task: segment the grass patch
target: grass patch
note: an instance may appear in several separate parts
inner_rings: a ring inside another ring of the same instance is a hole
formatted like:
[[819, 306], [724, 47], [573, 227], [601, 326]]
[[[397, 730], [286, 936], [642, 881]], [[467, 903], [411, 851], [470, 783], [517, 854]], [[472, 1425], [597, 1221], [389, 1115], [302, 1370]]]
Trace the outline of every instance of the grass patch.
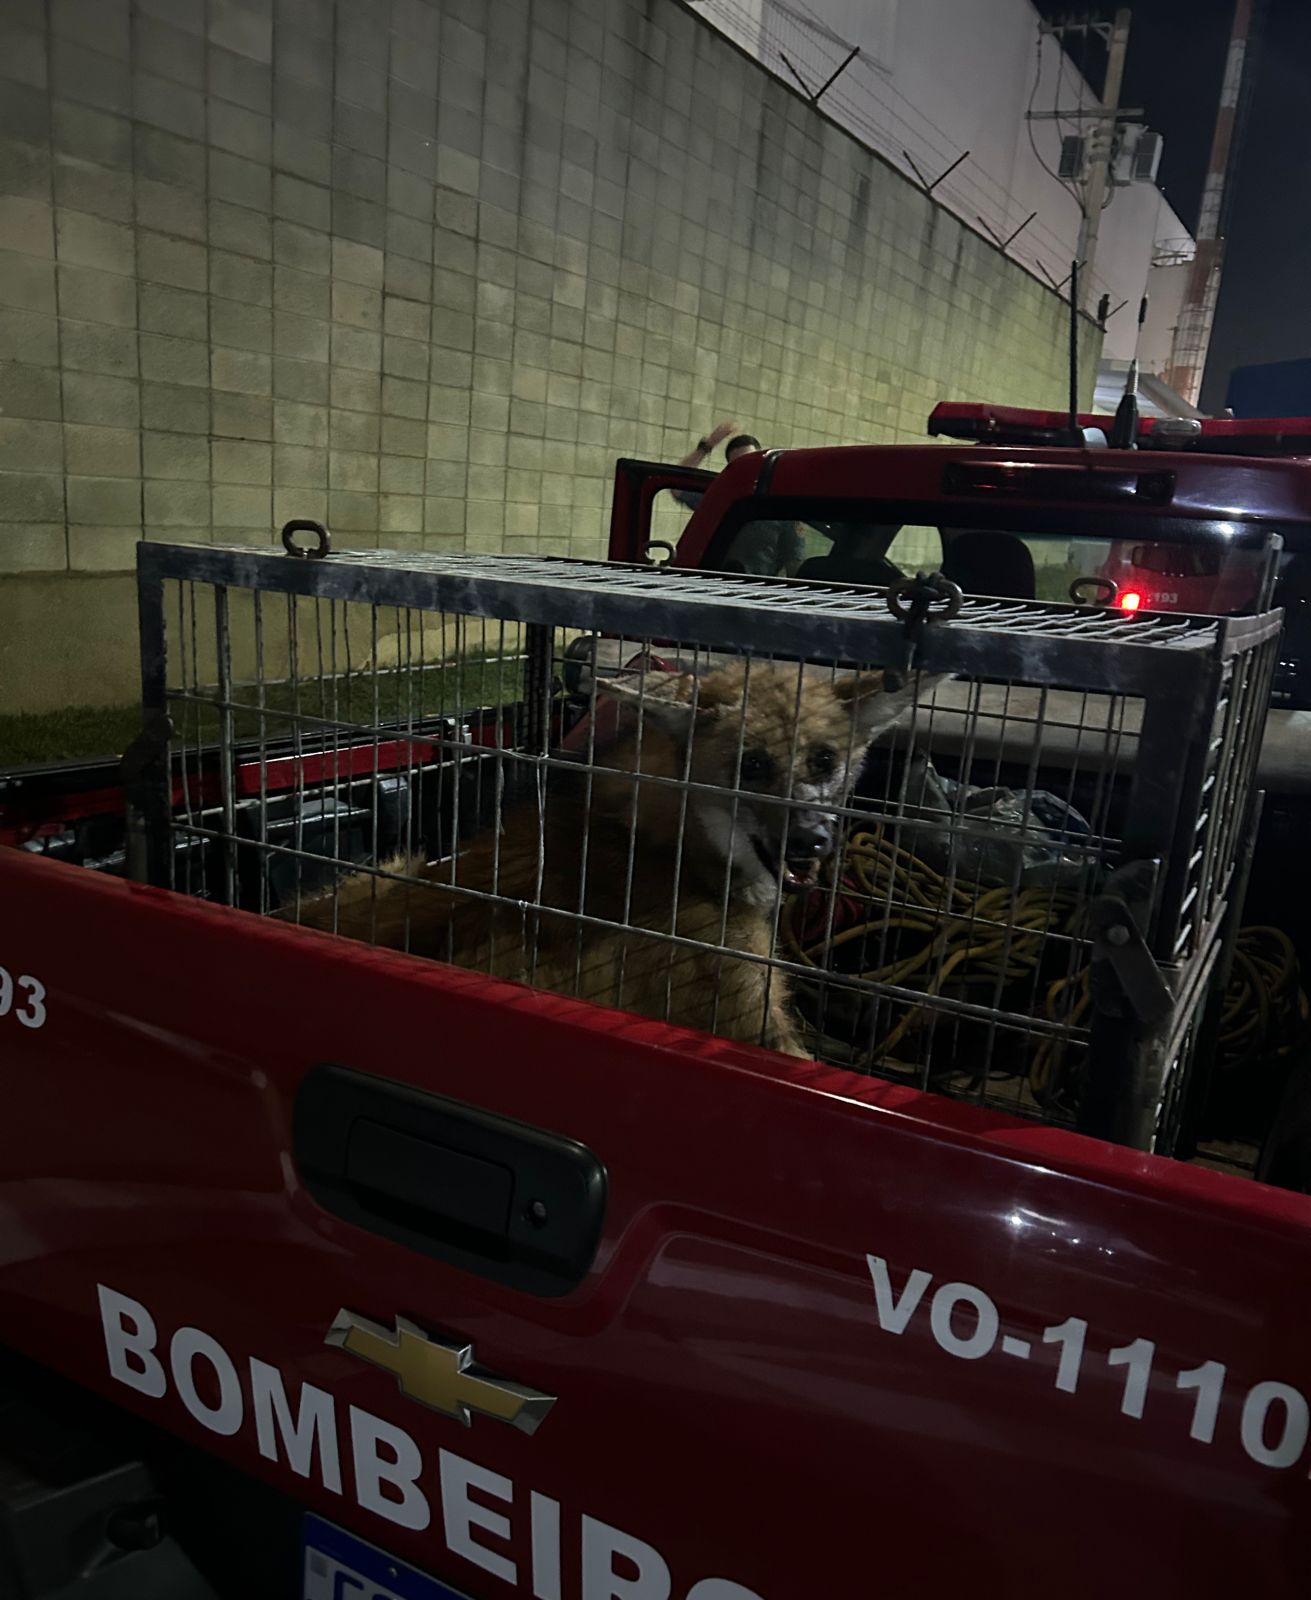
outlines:
[[[240, 740], [289, 738], [300, 718], [338, 722], [366, 730], [378, 724], [400, 724], [474, 708], [515, 702], [522, 698], [524, 674], [521, 658], [473, 658], [414, 670], [389, 670], [265, 684], [263, 716], [259, 710], [257, 690], [247, 684], [234, 687], [233, 735]], [[123, 707], [73, 707], [42, 714], [0, 715], [0, 769], [69, 761], [119, 758], [140, 730], [140, 708], [131, 704]], [[213, 706], [186, 701], [170, 703], [179, 747], [217, 742], [221, 713]], [[299, 725], [305, 737], [314, 737], [318, 723], [306, 720]]]
[[139, 705], [116, 707], [71, 707], [48, 713], [0, 715], [0, 770], [20, 766], [50, 764], [67, 761], [118, 758], [140, 730], [141, 715]]
[[[265, 682], [261, 709], [259, 692], [251, 685], [237, 684], [232, 692], [234, 735], [238, 740], [288, 737], [299, 725], [304, 736], [313, 737], [320, 722], [368, 730], [376, 726], [400, 725], [440, 716], [453, 717], [476, 708], [514, 702], [523, 697], [523, 664], [518, 658], [477, 658], [407, 670], [386, 669], [290, 681]], [[174, 702], [170, 712], [180, 735], [190, 744], [211, 742], [219, 738], [220, 714], [218, 708], [193, 701]]]

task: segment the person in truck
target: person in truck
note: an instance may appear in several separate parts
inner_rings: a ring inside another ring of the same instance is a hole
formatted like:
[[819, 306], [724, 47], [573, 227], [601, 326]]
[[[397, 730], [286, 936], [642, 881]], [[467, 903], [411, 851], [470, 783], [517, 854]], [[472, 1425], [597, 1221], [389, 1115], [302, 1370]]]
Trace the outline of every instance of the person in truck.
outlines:
[[[735, 540], [725, 565], [726, 570], [754, 575], [777, 576], [794, 576], [804, 554], [802, 539], [794, 522], [763, 520], [750, 524]], [[692, 451], [677, 464], [683, 467], [699, 467], [721, 440], [732, 434], [735, 424], [721, 421], [708, 435], [701, 438]], [[750, 434], [742, 433], [728, 439], [724, 452], [726, 466], [741, 455], [762, 450], [761, 442]], [[673, 489], [673, 498], [690, 510], [696, 510], [704, 497], [704, 491]]]
[[[763, 449], [760, 442], [749, 434], [742, 433], [730, 438], [736, 427], [736, 423], [725, 421], [716, 425], [709, 434], [702, 437], [693, 449], [677, 464], [681, 467], [701, 467], [707, 458], [723, 439], [730, 439], [725, 448], [725, 464], [731, 463], [738, 455]], [[703, 497], [703, 491], [674, 490], [674, 497], [690, 510], [695, 510]]]

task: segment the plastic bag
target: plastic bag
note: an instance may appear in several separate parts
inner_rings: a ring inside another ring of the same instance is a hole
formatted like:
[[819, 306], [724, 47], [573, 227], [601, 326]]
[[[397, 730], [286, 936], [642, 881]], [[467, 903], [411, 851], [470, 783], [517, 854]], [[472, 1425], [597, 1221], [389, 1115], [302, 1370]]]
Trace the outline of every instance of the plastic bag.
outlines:
[[921, 757], [911, 762], [907, 775], [906, 800], [908, 810], [927, 813], [926, 822], [901, 828], [901, 845], [943, 875], [953, 875], [961, 882], [1020, 888], [1072, 885], [1089, 873], [1090, 853], [1078, 847], [1091, 838], [1089, 823], [1076, 809], [1047, 790], [1017, 791], [1004, 787], [985, 788], [961, 783], [940, 775], [929, 759]]

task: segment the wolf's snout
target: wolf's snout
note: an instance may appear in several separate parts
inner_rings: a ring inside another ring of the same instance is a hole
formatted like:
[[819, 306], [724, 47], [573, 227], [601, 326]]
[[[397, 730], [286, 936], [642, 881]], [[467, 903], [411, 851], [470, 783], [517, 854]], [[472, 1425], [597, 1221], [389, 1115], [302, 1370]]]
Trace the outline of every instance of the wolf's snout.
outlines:
[[831, 823], [820, 819], [796, 819], [788, 830], [785, 853], [789, 862], [803, 863], [820, 859], [828, 854], [833, 848], [834, 836]]
[[786, 833], [781, 877], [785, 888], [790, 891], [802, 890], [814, 885], [818, 880], [821, 861], [832, 852], [834, 844], [834, 833], [831, 821], [822, 817], [803, 816], [794, 818]]

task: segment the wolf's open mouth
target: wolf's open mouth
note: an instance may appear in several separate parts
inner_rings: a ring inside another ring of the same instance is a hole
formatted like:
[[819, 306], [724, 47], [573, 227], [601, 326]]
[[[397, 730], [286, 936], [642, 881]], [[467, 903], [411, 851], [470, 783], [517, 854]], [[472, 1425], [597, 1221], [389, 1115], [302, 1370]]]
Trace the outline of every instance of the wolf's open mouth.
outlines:
[[785, 892], [797, 892], [814, 886], [818, 879], [819, 863], [812, 855], [803, 862], [794, 863], [771, 853], [759, 838], [752, 836], [751, 842], [759, 859], [771, 876], [780, 881]]

